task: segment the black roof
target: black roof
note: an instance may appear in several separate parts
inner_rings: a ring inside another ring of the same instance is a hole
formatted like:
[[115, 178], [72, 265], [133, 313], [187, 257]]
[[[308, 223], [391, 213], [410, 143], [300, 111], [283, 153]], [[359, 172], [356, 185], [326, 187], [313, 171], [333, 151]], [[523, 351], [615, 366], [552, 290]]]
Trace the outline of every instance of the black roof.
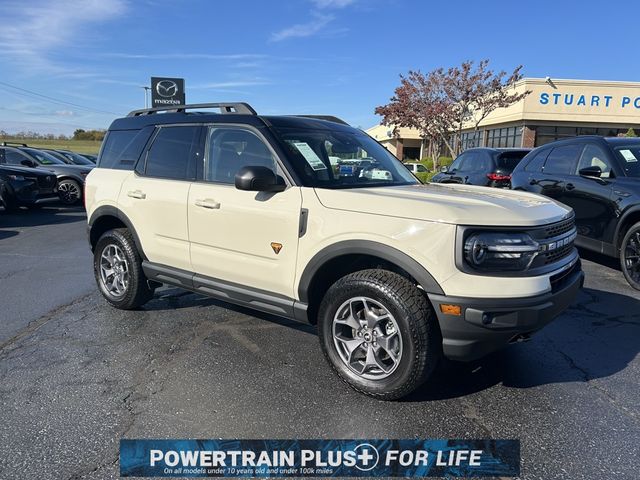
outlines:
[[531, 148], [521, 147], [508, 147], [510, 148], [504, 147], [473, 147], [464, 151], [475, 151], [473, 150], [487, 151], [500, 153], [509, 152], [528, 152], [532, 150]]

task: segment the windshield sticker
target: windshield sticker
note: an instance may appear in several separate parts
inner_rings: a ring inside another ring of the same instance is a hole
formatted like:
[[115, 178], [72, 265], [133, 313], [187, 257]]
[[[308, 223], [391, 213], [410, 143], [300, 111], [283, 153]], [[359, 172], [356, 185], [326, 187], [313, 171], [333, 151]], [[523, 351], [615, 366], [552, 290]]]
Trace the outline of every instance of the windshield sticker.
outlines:
[[339, 170], [340, 177], [341, 176], [353, 176], [355, 173], [355, 166], [351, 165], [340, 165]]
[[304, 157], [313, 170], [319, 171], [320, 170], [325, 170], [328, 168], [326, 166], [309, 145], [305, 142], [294, 142], [293, 144]]
[[633, 162], [637, 162], [638, 160], [631, 150], [625, 149], [621, 150], [620, 151], [620, 152], [626, 161], [626, 162], [630, 163]]

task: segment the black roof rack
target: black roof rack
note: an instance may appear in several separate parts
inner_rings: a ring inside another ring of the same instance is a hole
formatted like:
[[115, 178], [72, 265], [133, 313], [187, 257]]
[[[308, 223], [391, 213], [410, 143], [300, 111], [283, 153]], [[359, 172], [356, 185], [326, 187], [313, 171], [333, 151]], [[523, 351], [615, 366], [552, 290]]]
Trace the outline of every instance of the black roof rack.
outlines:
[[14, 142], [8, 142], [4, 141], [0, 144], [3, 146], [13, 146], [28, 147], [28, 145], [24, 143]]
[[337, 117], [329, 115], [293, 115], [297, 117], [310, 118], [323, 120], [341, 124], [349, 126], [349, 124], [345, 121]]
[[229, 113], [242, 114], [257, 115], [257, 113], [249, 104], [242, 102], [237, 102], [235, 103], [208, 103], [184, 105], [176, 105], [137, 110], [132, 111], [126, 116], [131, 117], [154, 114], [158, 112], [171, 112], [182, 113], [186, 111], [201, 108], [219, 108], [222, 114], [231, 114]]

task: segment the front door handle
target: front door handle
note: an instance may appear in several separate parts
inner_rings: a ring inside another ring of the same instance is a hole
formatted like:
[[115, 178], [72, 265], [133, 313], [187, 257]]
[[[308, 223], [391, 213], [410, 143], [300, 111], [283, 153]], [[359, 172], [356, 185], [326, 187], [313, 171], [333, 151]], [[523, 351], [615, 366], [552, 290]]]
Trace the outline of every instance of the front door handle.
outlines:
[[195, 205], [199, 207], [210, 209], [219, 209], [220, 207], [220, 203], [215, 201], [211, 199], [198, 199], [195, 201]]
[[565, 189], [569, 191], [574, 190], [575, 188], [574, 184], [570, 183], [568, 183], [565, 185]]
[[129, 191], [127, 192], [127, 196], [138, 199], [144, 199], [146, 198], [146, 194], [143, 192], [139, 190], [134, 190], [136, 191]]

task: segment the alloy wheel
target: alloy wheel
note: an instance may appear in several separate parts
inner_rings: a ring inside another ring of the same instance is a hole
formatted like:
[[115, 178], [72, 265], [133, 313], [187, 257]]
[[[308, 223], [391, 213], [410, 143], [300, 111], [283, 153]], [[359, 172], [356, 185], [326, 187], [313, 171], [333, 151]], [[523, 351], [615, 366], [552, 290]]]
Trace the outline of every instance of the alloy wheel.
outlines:
[[123, 251], [118, 245], [113, 244], [109, 244], [103, 248], [100, 260], [100, 277], [103, 288], [111, 295], [115, 297], [122, 297], [126, 293], [129, 282], [129, 269], [127, 261]]
[[80, 199], [80, 190], [76, 184], [68, 182], [64, 182], [59, 185], [58, 189], [59, 195], [63, 202], [67, 204], [72, 204]]
[[623, 265], [628, 275], [636, 284], [640, 284], [640, 230], [635, 230], [629, 237], [623, 251]]
[[348, 368], [357, 375], [365, 379], [376, 380], [385, 378], [392, 374], [398, 366], [402, 357], [402, 341], [397, 322], [387, 308], [379, 302], [367, 297], [355, 297], [346, 301], [339, 307], [333, 320], [332, 331], [334, 344], [341, 359]]

